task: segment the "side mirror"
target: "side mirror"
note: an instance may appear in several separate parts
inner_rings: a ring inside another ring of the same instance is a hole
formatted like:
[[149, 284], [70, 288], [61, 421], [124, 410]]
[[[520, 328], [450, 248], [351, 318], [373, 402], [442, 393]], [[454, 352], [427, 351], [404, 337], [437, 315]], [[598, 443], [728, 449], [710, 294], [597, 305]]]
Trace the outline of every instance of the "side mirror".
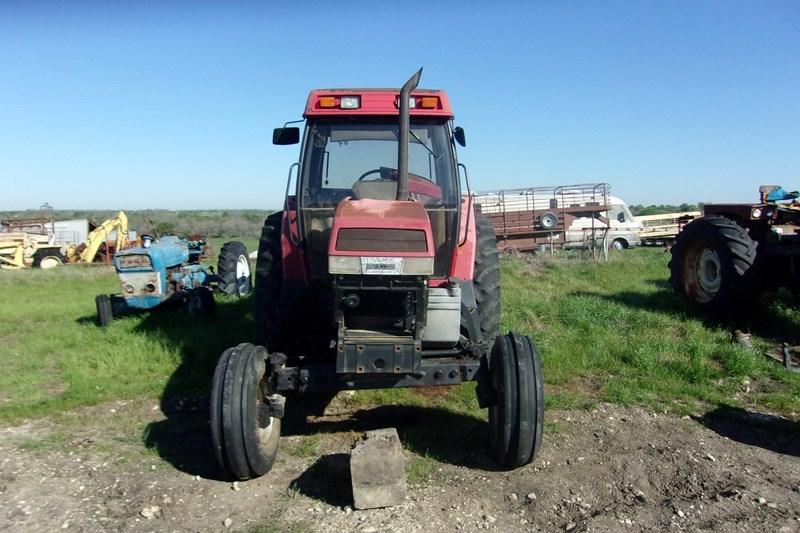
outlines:
[[457, 143], [463, 147], [467, 146], [466, 145], [465, 134], [463, 127], [456, 127], [453, 132], [453, 136]]
[[297, 144], [299, 141], [299, 127], [284, 127], [282, 128], [275, 128], [273, 134], [273, 144], [278, 145], [286, 145]]

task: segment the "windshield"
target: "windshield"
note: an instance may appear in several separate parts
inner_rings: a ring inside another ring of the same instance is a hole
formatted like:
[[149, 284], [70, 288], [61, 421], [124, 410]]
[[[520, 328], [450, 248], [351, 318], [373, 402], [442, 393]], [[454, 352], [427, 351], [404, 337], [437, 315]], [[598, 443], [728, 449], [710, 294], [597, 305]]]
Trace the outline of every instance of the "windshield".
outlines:
[[[343, 198], [395, 200], [397, 195], [397, 167], [399, 127], [394, 116], [380, 119], [361, 118], [351, 121], [321, 121], [309, 122], [306, 129], [301, 165], [299, 191], [300, 225], [313, 278], [327, 275], [327, 249], [335, 209]], [[439, 119], [421, 119], [414, 117], [411, 124], [409, 150], [409, 193], [412, 199], [422, 202], [428, 212], [435, 249], [434, 276], [446, 277], [457, 238], [459, 197], [455, 155], [448, 123]]]
[[[397, 184], [397, 162], [399, 127], [395, 121], [389, 122], [379, 121], [349, 122], [345, 123], [323, 122], [310, 123], [307, 129], [302, 180], [301, 203], [307, 207], [335, 207], [343, 197], [381, 199], [388, 200], [396, 198]], [[409, 150], [409, 191], [412, 197], [429, 206], [443, 206], [454, 207], [458, 204], [453, 153], [447, 123], [439, 122], [411, 124]]]

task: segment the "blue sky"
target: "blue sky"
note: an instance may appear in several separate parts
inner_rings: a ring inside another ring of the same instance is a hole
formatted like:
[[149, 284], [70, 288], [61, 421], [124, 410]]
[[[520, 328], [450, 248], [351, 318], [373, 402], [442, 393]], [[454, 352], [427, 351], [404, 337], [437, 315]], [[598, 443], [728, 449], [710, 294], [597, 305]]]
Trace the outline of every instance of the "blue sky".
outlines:
[[467, 130], [468, 148], [460, 150], [460, 160], [469, 166], [473, 189], [610, 181], [614, 193], [633, 203], [756, 201], [758, 184], [772, 183], [800, 189], [800, 3], [795, 2], [428, 2], [299, 2], [5, 2], [0, 9], [0, 209], [36, 208], [45, 201], [60, 209], [99, 208], [274, 208], [281, 205], [288, 166], [298, 158], [299, 148], [271, 146], [271, 128], [300, 117], [308, 91], [315, 87], [399, 86], [419, 65], [424, 67], [422, 86], [448, 90], [459, 124]]

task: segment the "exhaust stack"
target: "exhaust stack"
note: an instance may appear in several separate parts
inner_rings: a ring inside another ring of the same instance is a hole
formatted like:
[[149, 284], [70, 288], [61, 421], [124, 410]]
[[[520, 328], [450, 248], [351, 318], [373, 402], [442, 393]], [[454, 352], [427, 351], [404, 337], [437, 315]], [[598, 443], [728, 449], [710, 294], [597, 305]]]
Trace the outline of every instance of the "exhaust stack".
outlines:
[[410, 119], [409, 100], [410, 94], [417, 86], [420, 80], [422, 72], [422, 67], [401, 87], [399, 99], [399, 135], [398, 158], [398, 175], [397, 200], [408, 200], [408, 155], [409, 139]]

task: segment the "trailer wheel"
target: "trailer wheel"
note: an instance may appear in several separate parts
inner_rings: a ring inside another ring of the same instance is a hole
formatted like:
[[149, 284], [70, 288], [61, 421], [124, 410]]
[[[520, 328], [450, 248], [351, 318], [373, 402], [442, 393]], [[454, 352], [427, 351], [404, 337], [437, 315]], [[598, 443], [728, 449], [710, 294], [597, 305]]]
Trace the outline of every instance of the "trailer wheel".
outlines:
[[256, 329], [256, 342], [274, 351], [280, 350], [280, 327], [277, 303], [282, 289], [282, 258], [280, 241], [282, 212], [279, 211], [268, 216], [262, 228], [256, 264], [255, 278], [254, 310]]
[[33, 256], [33, 266], [42, 269], [50, 269], [61, 265], [66, 262], [66, 257], [61, 254], [59, 250], [55, 249], [42, 249], [35, 252]]
[[251, 293], [252, 287], [251, 271], [248, 253], [244, 244], [237, 241], [231, 241], [223, 245], [218, 258], [218, 263], [217, 274], [220, 279], [219, 288], [223, 293], [233, 296], [243, 297]]
[[678, 236], [671, 250], [670, 275], [670, 282], [676, 292], [689, 301], [705, 309], [713, 311], [732, 311], [737, 303], [752, 295], [754, 288], [755, 264], [757, 252], [757, 243], [749, 235], [747, 230], [729, 218], [716, 216], [700, 218], [688, 224]]
[[489, 220], [477, 212], [475, 216], [476, 234], [476, 247], [473, 283], [477, 307], [480, 317], [480, 323], [482, 338], [486, 341], [496, 338], [499, 332], [501, 312], [501, 294], [500, 263], [494, 231]]
[[270, 470], [277, 454], [281, 425], [280, 418], [270, 416], [268, 408], [268, 397], [273, 391], [266, 372], [268, 354], [265, 348], [246, 343], [224, 351], [217, 364], [212, 383], [210, 420], [213, 447], [219, 464], [225, 473], [234, 478], [243, 480], [261, 476]]
[[541, 363], [537, 349], [529, 337], [509, 332], [507, 335], [497, 337], [490, 356], [489, 367], [489, 380], [495, 397], [494, 405], [489, 406], [490, 445], [494, 456], [498, 463], [509, 468], [516, 468], [528, 464], [533, 460], [541, 445], [543, 430], [543, 412], [544, 402]]
[[216, 312], [216, 302], [210, 289], [206, 287], [197, 287], [189, 291], [187, 305], [189, 313], [193, 315], [209, 317], [214, 316]]
[[552, 229], [556, 227], [558, 223], [558, 218], [556, 214], [550, 211], [547, 211], [539, 216], [538, 220], [540, 225], [543, 229], [548, 230]]
[[106, 327], [110, 325], [113, 320], [114, 314], [110, 295], [106, 294], [97, 295], [95, 300], [99, 327]]

